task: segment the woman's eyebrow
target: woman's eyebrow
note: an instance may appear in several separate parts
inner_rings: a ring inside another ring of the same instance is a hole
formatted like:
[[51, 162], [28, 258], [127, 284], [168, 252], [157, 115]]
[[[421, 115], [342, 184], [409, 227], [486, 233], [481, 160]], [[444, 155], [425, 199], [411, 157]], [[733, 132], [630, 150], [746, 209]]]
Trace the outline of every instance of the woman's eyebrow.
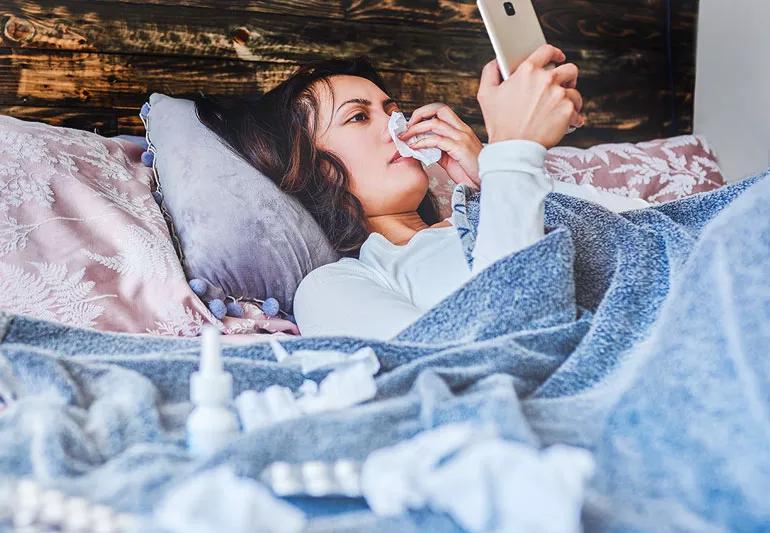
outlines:
[[[370, 106], [373, 104], [370, 100], [362, 98], [355, 98], [348, 100], [340, 105], [335, 113], [336, 114], [341, 108], [347, 104], [354, 103], [363, 104], [361, 105]], [[387, 98], [389, 99], [384, 100], [382, 104], [383, 109], [387, 108], [390, 104], [398, 104], [395, 100], [391, 98]]]

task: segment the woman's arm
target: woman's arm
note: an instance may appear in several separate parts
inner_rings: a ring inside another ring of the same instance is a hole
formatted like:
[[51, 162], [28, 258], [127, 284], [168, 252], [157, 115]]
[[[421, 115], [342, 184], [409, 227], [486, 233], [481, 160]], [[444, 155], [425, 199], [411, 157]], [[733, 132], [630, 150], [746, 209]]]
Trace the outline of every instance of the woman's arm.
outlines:
[[543, 171], [545, 148], [537, 142], [526, 140], [510, 140], [485, 146], [479, 156], [479, 176], [481, 183], [479, 222], [476, 241], [472, 254], [474, 275], [501, 258], [534, 243], [543, 236], [544, 198], [553, 188], [553, 181], [546, 177]]
[[477, 97], [481, 108], [490, 144], [483, 148], [479, 155], [479, 176], [481, 184], [480, 217], [477, 237], [473, 253], [474, 261], [472, 272], [477, 273], [502, 257], [535, 243], [543, 234], [544, 197], [555, 188], [553, 182], [544, 175], [543, 167], [546, 149], [556, 145], [564, 135], [570, 125], [582, 126], [586, 119], [580, 115], [583, 98], [576, 89], [578, 69], [573, 63], [562, 64], [550, 70], [544, 69], [548, 64], [564, 62], [566, 58], [562, 51], [550, 45], [543, 45], [522, 62], [508, 79], [503, 82], [496, 60], [490, 61], [482, 71]]
[[341, 335], [388, 340], [395, 336], [421, 316], [422, 312], [403, 295], [389, 287], [377, 274], [353, 259], [347, 259], [323, 266], [314, 270], [303, 279], [295, 294], [293, 310], [301, 336], [332, 336]]
[[643, 208], [650, 205], [644, 200], [623, 197], [602, 191], [590, 185], [579, 185], [557, 182], [545, 174], [544, 167], [546, 148], [537, 142], [528, 140], [507, 140], [484, 146], [479, 156], [479, 176], [481, 183], [481, 195], [478, 234], [473, 252], [473, 274], [477, 273], [503, 257], [534, 244], [544, 236], [544, 198], [550, 192], [557, 192], [581, 198], [601, 205], [614, 212]]

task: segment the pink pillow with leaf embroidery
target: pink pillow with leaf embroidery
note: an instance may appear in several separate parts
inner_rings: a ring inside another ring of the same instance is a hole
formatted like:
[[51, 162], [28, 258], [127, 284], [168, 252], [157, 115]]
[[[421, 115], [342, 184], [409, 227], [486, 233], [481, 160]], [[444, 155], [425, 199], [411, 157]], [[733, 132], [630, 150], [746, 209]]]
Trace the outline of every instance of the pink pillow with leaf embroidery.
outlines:
[[266, 320], [256, 305], [246, 304], [244, 318], [225, 317], [224, 322], [217, 319], [190, 288], [174, 249], [166, 222], [151, 193], [152, 172], [140, 162], [142, 147], [131, 142], [106, 138], [90, 132], [25, 121], [0, 115], [0, 309], [75, 326], [121, 332], [192, 336], [198, 335], [203, 324], [212, 322], [224, 333], [247, 333], [261, 331], [293, 330], [296, 326], [284, 320]]
[[[566, 182], [592, 185], [600, 189], [619, 195], [644, 199], [652, 203], [662, 203], [718, 188], [725, 184], [715, 154], [701, 135], [684, 135], [636, 143], [617, 143], [601, 144], [585, 149], [558, 146], [548, 150], [545, 160], [545, 172], [554, 179]], [[431, 189], [438, 199], [442, 217], [450, 216], [451, 208], [449, 204], [454, 183], [440, 169], [429, 172]]]

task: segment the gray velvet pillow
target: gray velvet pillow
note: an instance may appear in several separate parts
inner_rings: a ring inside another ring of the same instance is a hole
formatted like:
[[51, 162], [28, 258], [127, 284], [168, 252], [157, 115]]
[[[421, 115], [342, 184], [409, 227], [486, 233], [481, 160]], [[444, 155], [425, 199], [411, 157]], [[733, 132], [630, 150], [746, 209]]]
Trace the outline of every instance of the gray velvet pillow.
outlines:
[[152, 158], [162, 197], [161, 207], [167, 211], [182, 255], [181, 259], [188, 279], [199, 278], [223, 290], [226, 296], [262, 300], [275, 297], [283, 311], [292, 313], [294, 294], [303, 277], [313, 269], [336, 260], [340, 257], [310, 214], [297, 199], [280, 190], [272, 181], [234, 153], [212, 132], [198, 120], [193, 101], [153, 93], [149, 100], [149, 111], [144, 108]]

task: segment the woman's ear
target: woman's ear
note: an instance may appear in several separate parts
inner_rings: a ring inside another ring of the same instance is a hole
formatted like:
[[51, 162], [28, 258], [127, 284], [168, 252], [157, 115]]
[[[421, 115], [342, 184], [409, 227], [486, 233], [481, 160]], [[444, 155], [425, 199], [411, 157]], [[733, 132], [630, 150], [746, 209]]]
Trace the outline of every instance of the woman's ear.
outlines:
[[[345, 175], [350, 180], [351, 177], [342, 159], [333, 152], [320, 150], [318, 152], [319, 169], [323, 176], [330, 179], [338, 179]], [[351, 182], [347, 181], [346, 188], [351, 187]]]
[[320, 164], [320, 169], [324, 176], [329, 176], [331, 175], [333, 171], [333, 167], [331, 161], [327, 158], [322, 158]]

